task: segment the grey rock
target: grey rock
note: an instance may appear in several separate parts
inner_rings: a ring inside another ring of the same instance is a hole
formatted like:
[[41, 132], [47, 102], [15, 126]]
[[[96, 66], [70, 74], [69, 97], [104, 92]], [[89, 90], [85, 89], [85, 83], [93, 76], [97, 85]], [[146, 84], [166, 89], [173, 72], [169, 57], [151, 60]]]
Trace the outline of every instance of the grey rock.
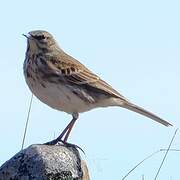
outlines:
[[27, 148], [21, 151], [14, 156], [0, 167], [0, 180], [89, 180], [89, 176], [87, 167], [84, 161], [81, 160], [78, 150], [75, 146], [67, 145], [69, 146], [61, 145], [32, 145]]

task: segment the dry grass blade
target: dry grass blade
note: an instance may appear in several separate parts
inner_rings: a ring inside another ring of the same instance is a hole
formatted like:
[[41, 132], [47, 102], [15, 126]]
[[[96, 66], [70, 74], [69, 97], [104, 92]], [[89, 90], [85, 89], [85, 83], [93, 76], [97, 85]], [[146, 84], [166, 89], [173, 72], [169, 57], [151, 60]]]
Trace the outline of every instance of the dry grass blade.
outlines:
[[145, 161], [150, 158], [156, 154], [160, 152], [160, 150], [157, 151], [151, 154], [141, 161], [128, 172], [122, 179], [123, 180], [127, 177], [128, 177], [131, 172], [132, 172]]
[[[176, 152], [180, 151], [180, 149], [169, 149], [170, 152], [171, 151], [178, 151]], [[160, 149], [160, 151], [167, 151], [168, 149]]]
[[24, 148], [24, 145], [27, 132], [27, 129], [29, 121], [30, 114], [32, 105], [33, 95], [32, 93], [31, 97], [28, 111], [26, 122], [24, 131], [22, 143], [21, 150]]
[[179, 129], [176, 129], [174, 134], [171, 140], [167, 150], [164, 156], [159, 168], [154, 179], [155, 180], [156, 180], [158, 176], [163, 165], [168, 153], [173, 142], [175, 137], [178, 130]]
[[144, 175], [142, 175], [142, 180], [145, 180]]
[[[178, 149], [170, 149], [170, 146], [169, 149], [161, 149], [154, 152], [145, 158], [132, 168], [122, 179], [123, 180], [127, 178], [133, 171], [145, 161], [147, 160], [158, 153], [164, 151], [174, 151], [179, 152], [180, 150]], [[176, 129], [175, 134], [174, 132], [173, 139], [170, 141], [174, 140], [174, 138], [176, 134], [178, 129]]]

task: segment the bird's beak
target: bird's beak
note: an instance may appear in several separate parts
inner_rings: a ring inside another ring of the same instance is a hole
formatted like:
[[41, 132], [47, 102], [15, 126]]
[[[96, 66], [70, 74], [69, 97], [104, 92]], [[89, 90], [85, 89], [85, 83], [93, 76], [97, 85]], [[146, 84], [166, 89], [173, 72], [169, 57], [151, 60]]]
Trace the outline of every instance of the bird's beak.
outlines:
[[25, 34], [21, 34], [28, 39], [29, 39], [29, 36]]

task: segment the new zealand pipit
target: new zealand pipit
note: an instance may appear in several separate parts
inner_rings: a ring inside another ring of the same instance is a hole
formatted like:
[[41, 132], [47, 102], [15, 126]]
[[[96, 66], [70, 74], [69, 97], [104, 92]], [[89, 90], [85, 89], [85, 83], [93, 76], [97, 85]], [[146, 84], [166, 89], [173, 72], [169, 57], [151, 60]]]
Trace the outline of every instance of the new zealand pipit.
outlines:
[[94, 108], [100, 107], [117, 106], [122, 107], [141, 114], [150, 118], [166, 126], [170, 126], [171, 124], [152, 113], [132, 103], [127, 99], [115, 90], [108, 84], [93, 73], [82, 64], [78, 61], [66, 53], [60, 48], [55, 40], [51, 34], [45, 31], [38, 30], [29, 32], [28, 35], [24, 35], [27, 39], [27, 48], [26, 55], [24, 63], [24, 73], [26, 81], [30, 89], [35, 96], [43, 102], [53, 108], [67, 113], [72, 115], [72, 120], [60, 135], [60, 136], [52, 142], [55, 143], [62, 140], [66, 142], [70, 133], [75, 122], [78, 118], [79, 113], [83, 112], [88, 111]]

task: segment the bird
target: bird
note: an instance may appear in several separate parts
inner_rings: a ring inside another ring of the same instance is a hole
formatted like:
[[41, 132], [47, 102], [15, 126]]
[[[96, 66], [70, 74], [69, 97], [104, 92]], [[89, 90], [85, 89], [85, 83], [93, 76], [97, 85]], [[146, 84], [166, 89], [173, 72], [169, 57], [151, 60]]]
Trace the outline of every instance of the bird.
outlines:
[[116, 106], [130, 110], [145, 116], [165, 126], [172, 126], [172, 124], [149, 111], [133, 103], [124, 96], [114, 89], [106, 82], [73, 57], [67, 54], [58, 44], [52, 35], [48, 32], [44, 30], [33, 30], [27, 34], [23, 34], [27, 39], [27, 49], [25, 54], [25, 58], [23, 68], [25, 80], [29, 88], [32, 92], [38, 99], [52, 108], [61, 111], [65, 112], [73, 116], [70, 122], [58, 137], [51, 142], [51, 144], [55, 144], [59, 141], [67, 142], [68, 138], [73, 127], [80, 114], [84, 112], [89, 111], [95, 108], [103, 107]]

